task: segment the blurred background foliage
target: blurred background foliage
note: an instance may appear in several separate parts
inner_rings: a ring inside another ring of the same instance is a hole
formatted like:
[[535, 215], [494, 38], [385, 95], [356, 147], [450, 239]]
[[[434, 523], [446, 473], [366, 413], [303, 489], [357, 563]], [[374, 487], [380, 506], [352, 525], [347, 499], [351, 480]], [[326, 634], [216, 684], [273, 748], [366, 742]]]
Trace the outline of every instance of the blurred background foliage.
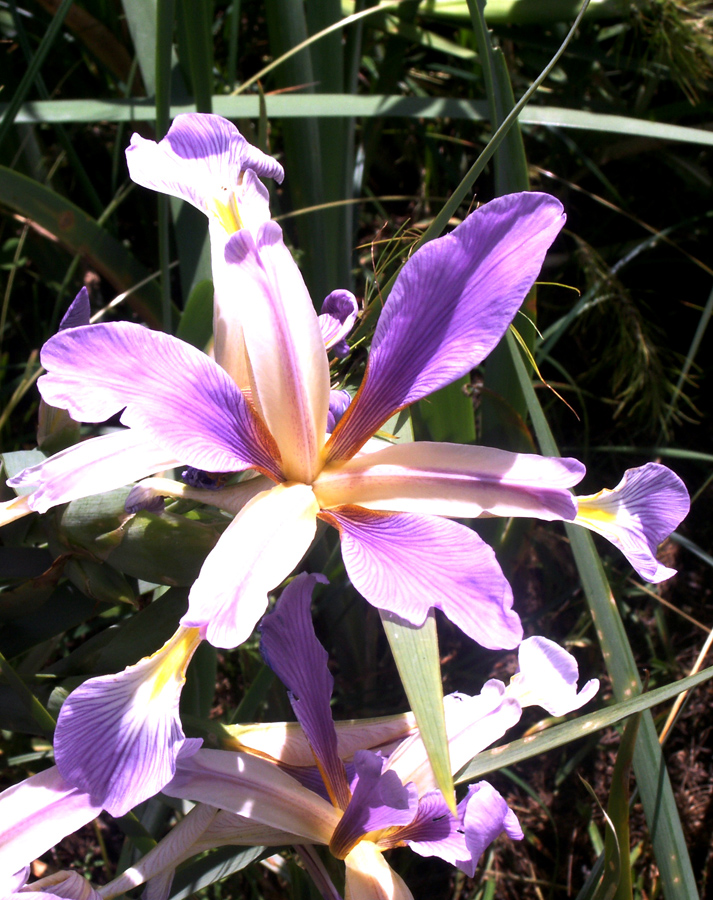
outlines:
[[[285, 184], [273, 191], [272, 206], [298, 259], [316, 304], [334, 287], [352, 287], [365, 308], [348, 357], [333, 369], [337, 381], [357, 382], [389, 279], [437, 216], [512, 105], [529, 88], [561, 44], [580, 5], [569, 0], [492, 0], [484, 7], [492, 44], [478, 32], [478, 0], [375, 3], [328, 0], [82, 0], [8, 0], [0, 4], [3, 51], [0, 134], [0, 434], [9, 475], [28, 464], [37, 442], [39, 351], [80, 286], [87, 285], [96, 315], [140, 320], [204, 347], [210, 335], [210, 268], [205, 219], [192, 209], [132, 186], [123, 155], [132, 131], [160, 139], [175, 112], [196, 108], [227, 116], [286, 167]], [[636, 668], [651, 688], [674, 680], [702, 663], [709, 629], [711, 418], [708, 324], [713, 307], [711, 239], [711, 9], [703, 0], [592, 0], [577, 33], [521, 115], [519, 123], [449, 217], [453, 225], [476, 203], [527, 186], [559, 196], [569, 219], [516, 326], [543, 378], [532, 383], [561, 450], [587, 462], [584, 492], [614, 485], [625, 467], [660, 458], [683, 476], [694, 498], [692, 514], [663, 552], [681, 574], [655, 591], [635, 580], [624, 561], [605, 549], [603, 558]], [[227, 520], [220, 515], [176, 503], [164, 517], [143, 513], [124, 526], [122, 491], [7, 525], [0, 536], [0, 649], [6, 659], [0, 691], [0, 778], [6, 783], [47, 763], [49, 727], [36, 702], [55, 714], [66, 692], [91, 675], [117, 670], [158, 647], [184, 610], [186, 591]], [[606, 821], [579, 778], [585, 778], [606, 808], [620, 737], [611, 729], [494, 776], [526, 827], [525, 842], [495, 844], [473, 880], [411, 855], [398, 861], [416, 896], [470, 898], [612, 897], [594, 866], [605, 850]], [[557, 639], [578, 656], [584, 678], [604, 672], [590, 609], [560, 527], [486, 522], [476, 527], [496, 546], [527, 631]], [[332, 579], [317, 603], [319, 633], [335, 659], [338, 717], [383, 714], [404, 708], [405, 700], [378, 618], [348, 587], [336, 547], [324, 537], [309, 559]], [[420, 404], [399, 427], [425, 438], [547, 450], [530, 423], [533, 409], [504, 345], [473, 377]], [[710, 816], [711, 687], [705, 686], [690, 700], [668, 740], [667, 755], [695, 879], [702, 893], [713, 891]], [[231, 653], [202, 652], [193, 663], [183, 707], [198, 734], [209, 717], [240, 721], [288, 716], [286, 703], [250, 645]], [[131, 844], [109, 819], [67, 841], [41, 865], [74, 865], [101, 883], [130, 860]], [[513, 656], [484, 652], [439, 619], [443, 689], [476, 692], [488, 676], [512, 672]], [[311, 896], [302, 872], [289, 857], [233, 876], [202, 894], [217, 898]], [[660, 896], [661, 878], [641, 808], [634, 802], [630, 820], [632, 897]], [[45, 410], [38, 443], [48, 453], [77, 439], [80, 432]], [[141, 813], [144, 828], [159, 836], [173, 812], [152, 800]], [[612, 668], [599, 705], [623, 698]], [[521, 730], [541, 727], [531, 716]]]

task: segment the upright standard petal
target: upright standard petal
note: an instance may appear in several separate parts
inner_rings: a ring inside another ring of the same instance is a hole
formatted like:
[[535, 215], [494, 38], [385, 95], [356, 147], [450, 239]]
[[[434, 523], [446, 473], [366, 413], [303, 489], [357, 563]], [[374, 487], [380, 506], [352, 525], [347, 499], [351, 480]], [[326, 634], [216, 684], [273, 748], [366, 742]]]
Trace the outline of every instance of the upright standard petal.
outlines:
[[554, 716], [562, 716], [585, 705], [599, 690], [599, 680], [591, 679], [578, 692], [577, 688], [579, 675], [577, 662], [572, 655], [552, 641], [540, 636], [534, 636], [523, 641], [518, 649], [519, 671], [511, 680], [507, 693], [516, 698], [522, 707], [539, 705]]
[[315, 494], [322, 508], [341, 505], [356, 505], [371, 509], [423, 513], [473, 519], [482, 515], [504, 516], [532, 516], [546, 520], [575, 519], [576, 501], [568, 489], [579, 482], [584, 474], [584, 466], [575, 459], [542, 457], [532, 454], [519, 454], [493, 448], [443, 443], [417, 442], [390, 446], [376, 452], [324, 468], [314, 483]]
[[273, 611], [264, 617], [260, 626], [261, 640], [260, 647], [263, 658], [288, 690], [292, 707], [308, 741], [332, 802], [341, 809], [346, 809], [351, 797], [344, 767], [338, 753], [337, 738], [332, 717], [330, 704], [334, 680], [328, 668], [328, 655], [316, 637], [310, 611], [312, 593], [317, 582], [327, 583], [325, 576], [303, 574], [297, 576], [283, 592]]
[[283, 241], [281, 229], [275, 222], [271, 222], [261, 227], [256, 237], [244, 230], [233, 235], [226, 246], [226, 261], [229, 266], [233, 291], [240, 299], [240, 316], [253, 384], [252, 398], [280, 448], [286, 479], [310, 483], [315, 477], [326, 430], [330, 388], [328, 362], [317, 318], [300, 272]]
[[537, 277], [546, 253], [564, 223], [563, 207], [553, 196], [537, 193], [519, 193], [498, 198], [480, 207], [450, 234], [426, 244], [415, 253], [400, 272], [378, 322], [363, 383], [356, 398], [327, 445], [328, 459], [348, 459], [395, 411], [448, 384], [477, 366], [500, 340]]
[[512, 610], [513, 596], [492, 549], [473, 531], [457, 523], [431, 516], [371, 511], [355, 506], [344, 506], [321, 512], [319, 516], [339, 529], [344, 563], [353, 585], [373, 605], [391, 612], [417, 626], [423, 623], [430, 608], [438, 608], [470, 637], [485, 647], [492, 649], [514, 648], [522, 639], [522, 627], [518, 615]]
[[47, 403], [65, 409], [78, 421], [102, 422], [122, 410], [121, 421], [187, 464], [209, 471], [226, 472], [255, 467], [281, 481], [279, 453], [270, 434], [226, 373], [199, 350], [171, 336], [132, 323], [120, 322], [69, 329], [54, 336], [43, 347], [40, 360], [49, 373], [39, 379], [39, 389]]
[[275, 487], [254, 497], [233, 520], [207, 558], [189, 595], [189, 607], [181, 622], [184, 626], [200, 628], [202, 633], [213, 646], [229, 648], [237, 646], [249, 637], [267, 605], [267, 593], [291, 573], [309, 547], [316, 530], [316, 517], [319, 509], [310, 486], [292, 483]]
[[[257, 175], [271, 177], [281, 183], [284, 173], [282, 167], [276, 161], [248, 143], [232, 122], [215, 115], [188, 113], [176, 117], [165, 137], [158, 144], [134, 134], [125, 155], [132, 180], [145, 187], [184, 199], [205, 213], [221, 220], [227, 230], [233, 231], [242, 226], [244, 217], [256, 219], [255, 206], [259, 222], [269, 219], [266, 189], [261, 198], [245, 196], [246, 174], [252, 171]], [[255, 191], [256, 183], [249, 183], [249, 191]]]
[[179, 628], [175, 635], [156, 653], [119, 673], [90, 679], [70, 694], [61, 709], [54, 738], [55, 758], [59, 769], [66, 781], [87, 792], [114, 816], [120, 816], [158, 792], [173, 777], [179, 752], [195, 752], [200, 746], [201, 741], [186, 741], [180, 722], [178, 707], [187, 667], [200, 641], [197, 629]]
[[88, 794], [68, 784], [60, 774], [58, 768], [54, 766], [0, 793], [0, 883], [37, 858], [64, 838], [97, 817], [101, 811], [101, 805]]
[[43, 513], [53, 506], [111, 490], [179, 464], [165, 449], [157, 446], [140, 433], [129, 429], [125, 429], [78, 443], [19, 473], [7, 481], [11, 487], [22, 488], [36, 487], [27, 500], [30, 509]]
[[658, 583], [676, 574], [676, 570], [665, 566], [656, 559], [657, 546], [669, 536], [687, 514], [690, 507], [690, 500], [686, 487], [678, 476], [665, 466], [653, 462], [641, 467], [627, 470], [621, 482], [612, 490], [605, 489], [594, 495], [577, 497], [578, 511], [575, 522], [603, 536], [620, 549], [640, 576], [651, 582]]

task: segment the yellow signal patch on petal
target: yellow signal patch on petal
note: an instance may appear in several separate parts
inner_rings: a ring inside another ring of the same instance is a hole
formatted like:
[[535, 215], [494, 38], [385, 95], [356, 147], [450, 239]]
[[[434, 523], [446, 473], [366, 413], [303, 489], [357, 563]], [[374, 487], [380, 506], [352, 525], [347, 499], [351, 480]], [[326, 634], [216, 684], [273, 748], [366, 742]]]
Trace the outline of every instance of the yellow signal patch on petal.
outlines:
[[175, 689], [184, 683], [188, 664], [201, 641], [199, 628], [190, 628], [180, 627], [170, 640], [158, 651], [148, 658], [147, 662], [156, 660], [156, 668], [150, 680], [151, 686], [150, 701], [155, 700], [169, 684]]

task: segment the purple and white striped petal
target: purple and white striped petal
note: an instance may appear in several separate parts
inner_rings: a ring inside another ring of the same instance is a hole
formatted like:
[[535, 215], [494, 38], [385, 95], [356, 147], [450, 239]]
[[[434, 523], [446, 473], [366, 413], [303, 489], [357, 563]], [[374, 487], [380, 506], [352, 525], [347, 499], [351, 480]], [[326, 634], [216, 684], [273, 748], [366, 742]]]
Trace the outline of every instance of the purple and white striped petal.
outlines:
[[361, 838], [368, 833], [409, 823], [414, 819], [418, 805], [418, 792], [414, 784], [403, 785], [395, 771], [384, 771], [385, 760], [381, 755], [368, 751], [358, 751], [354, 756], [356, 778], [352, 786], [352, 797], [333, 834], [330, 843], [330, 852], [337, 858], [344, 859]]
[[283, 592], [274, 609], [263, 618], [260, 627], [261, 640], [260, 649], [264, 660], [280, 679], [288, 690], [292, 707], [312, 750], [332, 803], [342, 809], [346, 809], [351, 797], [344, 767], [338, 753], [337, 740], [330, 705], [334, 680], [328, 668], [328, 655], [316, 637], [310, 610], [312, 594], [317, 582], [328, 583], [324, 576], [303, 573], [297, 576]]
[[287, 485], [279, 485], [254, 497], [233, 520], [207, 558], [189, 595], [189, 607], [181, 622], [184, 626], [200, 628], [203, 635], [214, 647], [233, 648], [248, 638], [267, 607], [267, 592], [279, 585], [299, 563], [314, 538], [319, 508], [309, 485], [294, 483]]
[[97, 817], [101, 811], [101, 804], [88, 794], [70, 785], [61, 777], [58, 767], [54, 766], [0, 793], [0, 885], [20, 869], [40, 856], [64, 838]]
[[436, 856], [466, 871], [471, 861], [462, 826], [462, 817], [465, 811], [465, 805], [463, 801], [458, 805], [458, 815], [454, 816], [447, 805], [440, 791], [430, 791], [420, 798], [417, 814], [412, 822], [380, 841], [381, 846], [397, 846], [403, 842], [420, 855], [426, 857]]
[[354, 326], [358, 315], [358, 304], [354, 295], [348, 290], [340, 289], [331, 292], [324, 300], [318, 320], [326, 349], [332, 349], [336, 356], [342, 357], [348, 353], [348, 346], [345, 339]]
[[70, 694], [61, 709], [54, 738], [55, 757], [59, 771], [67, 782], [88, 793], [114, 816], [120, 816], [161, 790], [175, 774], [177, 755], [196, 752], [202, 741], [185, 738], [180, 721], [178, 707], [187, 667], [200, 641], [198, 630], [179, 628], [175, 635], [156, 653], [119, 673], [90, 679]]
[[165, 138], [157, 143], [133, 134], [126, 155], [130, 176], [135, 183], [185, 200], [203, 212], [220, 220], [227, 230], [242, 227], [246, 218], [254, 225], [269, 219], [267, 192], [257, 179], [249, 175], [270, 177], [281, 182], [285, 173], [279, 163], [247, 142], [234, 125], [226, 119], [213, 115], [189, 113], [176, 116]]
[[498, 564], [493, 550], [475, 532], [460, 524], [439, 517], [367, 510], [357, 506], [344, 506], [320, 512], [321, 517], [339, 529], [344, 563], [354, 587], [374, 606], [387, 610], [417, 626], [422, 625], [430, 608], [437, 608], [476, 642], [489, 649], [508, 649], [517, 646], [522, 638], [522, 628], [519, 617], [512, 609], [513, 598], [511, 589]]
[[686, 487], [678, 476], [665, 466], [653, 462], [643, 466], [627, 470], [621, 482], [612, 490], [604, 489], [597, 494], [577, 497], [578, 511], [575, 522], [603, 536], [621, 550], [637, 573], [647, 581], [657, 583], [676, 575], [676, 570], [665, 566], [656, 559], [657, 546], [670, 535], [688, 513], [690, 506], [690, 500]]
[[516, 698], [521, 707], [538, 705], [554, 716], [562, 716], [585, 705], [599, 690], [599, 680], [591, 679], [578, 692], [577, 688], [579, 676], [578, 666], [574, 657], [556, 643], [540, 636], [534, 636], [522, 642], [518, 649], [519, 671], [512, 679], [507, 694]]
[[328, 459], [347, 460], [397, 410], [450, 383], [479, 364], [500, 340], [538, 275], [546, 253], [565, 221], [561, 204], [551, 195], [529, 192], [500, 197], [474, 211], [456, 230], [419, 248], [401, 270], [377, 324], [365, 377], [357, 397], [327, 445]]
[[575, 519], [576, 501], [568, 489], [579, 482], [584, 475], [584, 466], [575, 459], [542, 457], [532, 454], [520, 454], [487, 447], [441, 443], [417, 442], [388, 446], [376, 452], [324, 468], [314, 483], [315, 494], [322, 508], [344, 505], [356, 505], [371, 509], [473, 518], [483, 515], [504, 516], [531, 516], [546, 520]]
[[267, 826], [304, 838], [307, 842], [327, 844], [342, 813], [321, 797], [305, 788], [271, 762], [247, 754], [216, 750], [202, 750], [186, 760], [179, 760], [175, 777], [163, 790], [169, 796], [203, 802]]
[[510, 810], [504, 798], [487, 782], [481, 781], [470, 787], [466, 798], [463, 819], [466, 844], [472, 861], [470, 869], [463, 868], [471, 877], [474, 873], [477, 862], [484, 851], [503, 831], [513, 840], [521, 840], [524, 836], [515, 813]]
[[230, 270], [232, 289], [240, 301], [239, 315], [248, 356], [252, 385], [252, 399], [279, 446], [286, 479], [310, 483], [315, 477], [326, 430], [330, 388], [328, 361], [316, 315], [302, 277], [289, 251], [284, 244], [281, 230], [275, 222], [269, 222], [260, 228], [256, 237], [244, 229], [233, 235], [226, 246], [226, 262]]
[[102, 900], [102, 895], [92, 887], [90, 883], [77, 872], [67, 871], [60, 871], [22, 887], [16, 896], [27, 898], [31, 892], [34, 898], [63, 898], [63, 900]]
[[120, 322], [68, 329], [52, 337], [42, 348], [41, 361], [48, 373], [39, 379], [39, 388], [46, 403], [65, 409], [78, 421], [102, 422], [124, 409], [120, 420], [186, 464], [209, 471], [226, 472], [255, 467], [281, 481], [279, 454], [270, 434], [232, 381], [218, 365], [199, 350], [171, 336], [132, 323]]
[[132, 429], [125, 429], [78, 443], [19, 473], [7, 481], [11, 487], [23, 489], [34, 487], [34, 492], [27, 498], [29, 509], [42, 513], [56, 505], [112, 490], [152, 474], [178, 465], [178, 461], [168, 452]]

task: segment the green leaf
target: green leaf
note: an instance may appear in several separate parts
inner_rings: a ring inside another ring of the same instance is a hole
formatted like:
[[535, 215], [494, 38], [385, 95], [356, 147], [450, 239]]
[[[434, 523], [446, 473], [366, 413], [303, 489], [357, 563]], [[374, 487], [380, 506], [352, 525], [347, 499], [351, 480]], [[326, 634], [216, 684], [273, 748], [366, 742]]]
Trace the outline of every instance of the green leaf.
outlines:
[[435, 392], [420, 401], [411, 409], [417, 440], [471, 444], [475, 443], [475, 416], [473, 400], [470, 390], [470, 378], [466, 376]]
[[455, 797], [443, 706], [443, 696], [435, 612], [431, 608], [423, 626], [417, 627], [388, 612], [380, 611], [380, 616], [411, 708], [414, 713], [419, 729], [437, 784], [449, 806], [455, 811]]
[[205, 349], [213, 334], [213, 305], [214, 289], [212, 280], [206, 279], [198, 283], [191, 292], [180, 320], [176, 335], [183, 340], [202, 350]]
[[81, 209], [65, 198], [39, 183], [4, 166], [0, 166], [0, 202], [26, 217], [52, 234], [70, 253], [79, 254], [105, 278], [109, 281], [117, 292], [130, 292], [126, 301], [149, 325], [158, 326], [161, 321], [161, 293], [153, 281], [147, 281], [149, 273], [124, 246]]
[[[221, 848], [198, 860], [188, 863], [177, 870], [169, 900], [184, 900], [193, 896], [200, 890], [226, 878], [235, 872], [239, 871], [267, 854], [264, 847], [259, 846], [240, 849], [229, 847]], [[269, 855], [275, 851], [271, 847]]]
[[631, 866], [629, 860], [630, 835], [629, 822], [629, 787], [630, 773], [636, 740], [641, 719], [641, 713], [635, 715], [626, 723], [612, 776], [607, 812], [614, 829], [614, 834], [607, 833], [605, 841], [605, 859], [604, 868], [606, 873], [611, 872], [616, 855], [619, 862], [619, 871], [616, 883], [615, 900], [632, 900]]

